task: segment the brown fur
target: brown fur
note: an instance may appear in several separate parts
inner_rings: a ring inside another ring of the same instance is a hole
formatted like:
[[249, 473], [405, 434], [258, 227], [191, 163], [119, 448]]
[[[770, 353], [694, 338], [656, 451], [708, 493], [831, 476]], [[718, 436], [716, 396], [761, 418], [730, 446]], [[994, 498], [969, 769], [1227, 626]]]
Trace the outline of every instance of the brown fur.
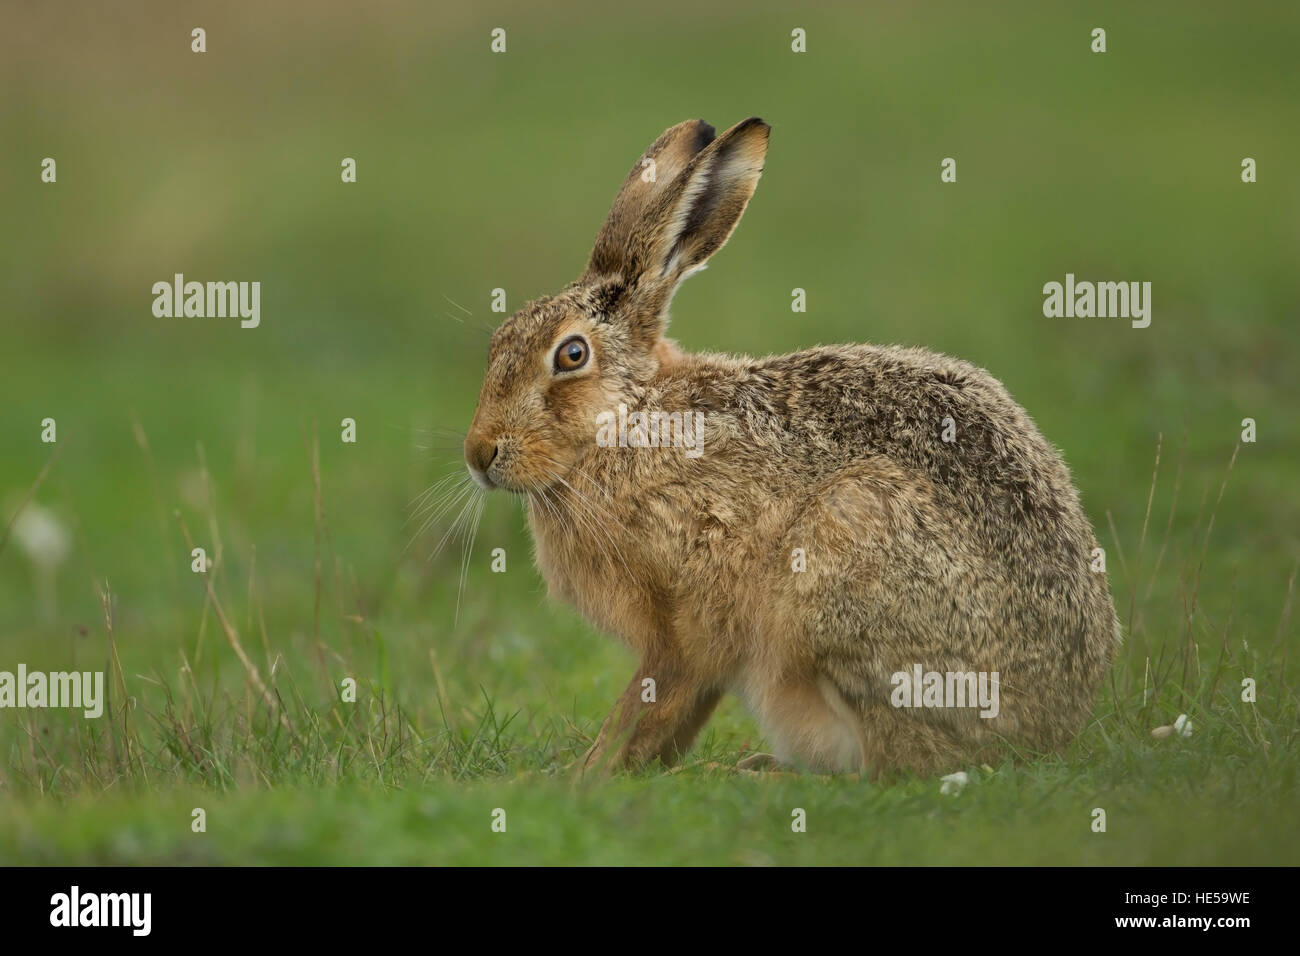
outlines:
[[[1009, 744], [1035, 752], [1059, 750], [1081, 728], [1120, 634], [1106, 578], [1088, 567], [1096, 541], [1063, 461], [998, 381], [969, 363], [918, 349], [861, 345], [832, 346], [766, 358], [684, 353], [664, 336], [669, 302], [680, 281], [726, 242], [754, 191], [763, 165], [770, 128], [750, 118], [717, 137], [699, 120], [671, 128], [651, 148], [658, 179], [645, 184], [638, 161], [616, 199], [584, 275], [558, 294], [527, 305], [494, 333], [479, 404], [466, 443], [466, 459], [478, 479], [526, 495], [538, 566], [552, 591], [635, 650], [641, 662], [585, 763], [672, 761], [683, 755], [725, 691], [743, 697], [785, 761], [822, 770], [941, 770], [998, 756]], [[972, 709], [898, 709], [890, 704], [890, 675], [918, 664], [928, 671], [999, 671], [1000, 714], [984, 720]], [[704, 411], [704, 454], [692, 459], [677, 448], [598, 448], [595, 417], [622, 402], [631, 410]], [[590, 344], [590, 360], [580, 371], [556, 374], [552, 358], [558, 345], [576, 333]], [[655, 702], [643, 702], [643, 678], [655, 680]], [[806, 552], [806, 571], [791, 570], [796, 547]], [[956, 441], [941, 441], [944, 418], [954, 421]]]

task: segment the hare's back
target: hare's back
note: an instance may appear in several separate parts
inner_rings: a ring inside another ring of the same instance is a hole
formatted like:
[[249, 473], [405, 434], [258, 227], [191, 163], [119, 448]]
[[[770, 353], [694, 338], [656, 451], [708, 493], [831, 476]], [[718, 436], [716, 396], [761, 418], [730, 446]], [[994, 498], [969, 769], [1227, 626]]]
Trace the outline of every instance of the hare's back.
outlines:
[[905, 470], [923, 475], [945, 502], [990, 548], [1012, 546], [1074, 562], [1092, 543], [1092, 535], [1064, 461], [1001, 383], [978, 366], [943, 355], [915, 348], [855, 345], [818, 348], [760, 362], [756, 374], [778, 387], [791, 430], [820, 449], [808, 466], [829, 474], [865, 459], [883, 457]]

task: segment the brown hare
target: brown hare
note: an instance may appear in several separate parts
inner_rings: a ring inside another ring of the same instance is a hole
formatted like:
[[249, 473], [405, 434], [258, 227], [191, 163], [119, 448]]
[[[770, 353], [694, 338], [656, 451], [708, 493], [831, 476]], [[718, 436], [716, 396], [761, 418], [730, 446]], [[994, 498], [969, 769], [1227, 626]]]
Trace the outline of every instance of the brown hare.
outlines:
[[[746, 701], [782, 762], [819, 771], [932, 772], [999, 756], [1059, 750], [1083, 727], [1120, 637], [1106, 576], [1089, 568], [1096, 542], [1065, 464], [1001, 384], [973, 364], [914, 348], [843, 344], [766, 358], [684, 352], [664, 334], [675, 289], [727, 241], [753, 194], [764, 166], [770, 127], [753, 117], [718, 135], [701, 120], [668, 129], [635, 165], [617, 195], [581, 277], [555, 295], [530, 303], [494, 332], [477, 409], [463, 449], [477, 484], [525, 495], [538, 566], [550, 589], [633, 649], [640, 662], [582, 765], [637, 768], [657, 758], [669, 765], [684, 754], [726, 691]], [[980, 710], [973, 703], [975, 675], [985, 675], [997, 702]]]

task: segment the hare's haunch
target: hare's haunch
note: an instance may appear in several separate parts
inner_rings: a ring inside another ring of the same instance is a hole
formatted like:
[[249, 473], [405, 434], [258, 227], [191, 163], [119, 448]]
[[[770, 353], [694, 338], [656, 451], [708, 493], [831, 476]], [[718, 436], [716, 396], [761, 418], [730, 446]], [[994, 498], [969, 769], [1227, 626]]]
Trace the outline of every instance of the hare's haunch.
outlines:
[[497, 329], [464, 455], [477, 483], [526, 495], [538, 565], [551, 590], [634, 649], [641, 663], [585, 760], [586, 767], [671, 762], [684, 754], [725, 691], [743, 697], [784, 762], [820, 770], [948, 770], [1006, 752], [1039, 753], [1061, 749], [1083, 725], [1120, 636], [1105, 574], [1092, 570], [1094, 535], [1062, 459], [998, 381], [969, 363], [917, 349], [848, 344], [765, 358], [683, 352], [663, 334], [676, 287], [727, 241], [753, 194], [764, 165], [770, 127], [753, 117], [718, 135], [702, 120], [669, 128], [637, 161], [614, 201], [582, 277], [555, 295], [529, 304]]

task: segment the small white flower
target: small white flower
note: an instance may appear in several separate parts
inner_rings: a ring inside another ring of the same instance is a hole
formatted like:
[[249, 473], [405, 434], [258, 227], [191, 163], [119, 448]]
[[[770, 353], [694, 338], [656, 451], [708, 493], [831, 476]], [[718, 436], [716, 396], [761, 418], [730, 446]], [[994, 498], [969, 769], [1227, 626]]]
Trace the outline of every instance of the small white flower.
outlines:
[[58, 568], [68, 557], [73, 545], [72, 534], [53, 511], [31, 501], [13, 518], [12, 534], [17, 547], [31, 562], [34, 578], [34, 597], [43, 621], [49, 623], [55, 619], [57, 610], [56, 588]]
[[960, 793], [962, 789], [969, 783], [969, 777], [965, 772], [960, 771], [941, 777], [941, 795], [946, 795]]
[[55, 568], [63, 562], [71, 548], [71, 536], [52, 511], [32, 502], [18, 516], [13, 525], [13, 536], [15, 541], [33, 563], [42, 568]]

